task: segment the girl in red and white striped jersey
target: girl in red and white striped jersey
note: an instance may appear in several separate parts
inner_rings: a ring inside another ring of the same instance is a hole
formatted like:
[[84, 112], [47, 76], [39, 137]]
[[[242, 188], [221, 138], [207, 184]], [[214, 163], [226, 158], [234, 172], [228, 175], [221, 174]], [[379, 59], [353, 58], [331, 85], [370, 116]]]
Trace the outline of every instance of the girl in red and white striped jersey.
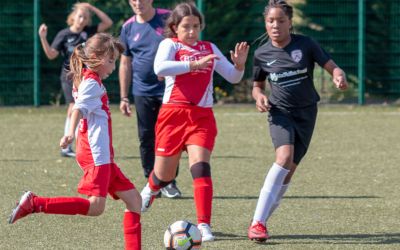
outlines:
[[141, 249], [141, 228], [140, 219], [141, 197], [133, 184], [121, 171], [114, 161], [112, 141], [111, 119], [107, 93], [102, 81], [110, 75], [115, 69], [115, 62], [124, 49], [123, 45], [115, 38], [108, 34], [98, 33], [91, 38], [85, 43], [78, 45], [71, 56], [70, 67], [73, 76], [75, 103], [72, 112], [69, 133], [61, 138], [60, 145], [63, 149], [73, 141], [76, 128], [79, 122], [77, 141], [77, 151], [76, 160], [84, 172], [78, 187], [78, 192], [88, 196], [88, 199], [77, 197], [46, 197], [38, 196], [29, 191], [22, 196], [9, 221], [11, 223], [29, 214], [41, 212], [52, 214], [99, 216], [104, 212], [107, 193], [115, 199], [122, 199], [126, 205], [123, 222], [125, 241], [125, 248], [135, 250]]
[[198, 226], [202, 233], [203, 241], [215, 240], [210, 228], [213, 190], [211, 177], [210, 158], [214, 145], [217, 132], [216, 124], [212, 109], [213, 99], [213, 71], [217, 72], [230, 82], [235, 83], [239, 82], [243, 75], [249, 47], [245, 42], [237, 43], [231, 54], [232, 65], [213, 43], [199, 40], [199, 34], [204, 25], [203, 17], [193, 4], [181, 3], [176, 6], [167, 21], [165, 39], [160, 44], [155, 58], [154, 67], [155, 73], [160, 77], [165, 77], [166, 86], [163, 99], [163, 104], [160, 110], [156, 126], [156, 143], [155, 147], [156, 157], [154, 169], [150, 176], [149, 181], [142, 193], [142, 213], [148, 209], [161, 188], [167, 185], [174, 179], [178, 162], [181, 156], [182, 151], [186, 150], [188, 154], [190, 169], [193, 178], [194, 196], [197, 214]]

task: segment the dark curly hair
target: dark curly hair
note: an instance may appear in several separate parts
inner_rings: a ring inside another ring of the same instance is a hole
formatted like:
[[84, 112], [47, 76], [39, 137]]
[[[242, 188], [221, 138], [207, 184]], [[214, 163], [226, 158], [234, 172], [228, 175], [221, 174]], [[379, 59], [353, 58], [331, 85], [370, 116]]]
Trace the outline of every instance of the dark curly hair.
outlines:
[[264, 16], [267, 16], [271, 8], [281, 8], [288, 17], [291, 21], [293, 17], [293, 7], [289, 5], [286, 1], [282, 0], [269, 0], [269, 2], [267, 6], [265, 7], [264, 12]]

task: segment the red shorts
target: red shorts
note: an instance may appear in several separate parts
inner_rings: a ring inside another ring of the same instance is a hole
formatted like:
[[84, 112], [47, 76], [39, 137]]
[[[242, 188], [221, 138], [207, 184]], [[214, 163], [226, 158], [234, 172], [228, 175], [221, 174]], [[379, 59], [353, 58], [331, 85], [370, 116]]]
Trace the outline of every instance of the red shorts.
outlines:
[[135, 188], [134, 184], [123, 174], [118, 166], [114, 163], [98, 166], [94, 166], [83, 168], [84, 174], [79, 183], [78, 188], [78, 192], [89, 196], [106, 197], [108, 192], [114, 199], [120, 199], [114, 192], [121, 191], [126, 191]]
[[159, 111], [156, 127], [156, 131], [155, 154], [158, 156], [171, 156], [179, 153], [185, 149], [187, 145], [195, 145], [200, 146], [212, 151], [215, 143], [215, 139], [217, 135], [217, 127], [212, 108], [208, 108], [186, 105], [164, 104]]

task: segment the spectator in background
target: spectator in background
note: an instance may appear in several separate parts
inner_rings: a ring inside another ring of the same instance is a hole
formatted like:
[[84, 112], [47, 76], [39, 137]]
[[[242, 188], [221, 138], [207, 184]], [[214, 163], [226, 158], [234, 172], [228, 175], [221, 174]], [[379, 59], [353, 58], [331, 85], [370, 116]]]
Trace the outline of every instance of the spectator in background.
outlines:
[[[70, 76], [68, 76], [70, 56], [77, 45], [82, 43], [97, 32], [102, 32], [108, 29], [113, 23], [111, 19], [102, 11], [88, 3], [78, 3], [73, 6], [73, 9], [67, 19], [68, 27], [58, 32], [51, 45], [51, 47], [47, 39], [47, 33], [48, 29], [46, 24], [42, 24], [39, 28], [39, 34], [41, 43], [44, 51], [48, 59], [52, 60], [58, 57], [60, 53], [63, 57], [63, 63], [61, 68], [60, 79], [66, 103], [68, 106], [67, 111], [67, 115], [64, 128], [64, 135], [68, 133], [70, 124], [71, 111], [74, 104], [74, 100], [72, 94], [72, 80]], [[75, 157], [75, 154], [72, 149], [71, 143], [67, 148], [61, 150], [61, 156], [68, 157]], [[95, 13], [100, 20], [100, 23], [92, 26], [91, 13]]]
[[[159, 44], [164, 38], [163, 33], [165, 22], [170, 14], [169, 10], [153, 8], [153, 0], [129, 0], [129, 3], [135, 15], [125, 22], [122, 28], [120, 38], [127, 48], [121, 57], [119, 72], [120, 90], [121, 102], [120, 100], [120, 109], [122, 114], [129, 117], [131, 114], [131, 110], [129, 100], [129, 88], [132, 84], [132, 92], [136, 111], [141, 160], [145, 178], [148, 179], [150, 174], [154, 167], [155, 155], [154, 149], [155, 141], [155, 126], [157, 118], [161, 106], [165, 86], [164, 80], [156, 76], [153, 69], [154, 58]], [[161, 191], [163, 195], [169, 198], [181, 197], [181, 193], [175, 180], [168, 185], [164, 187]]]

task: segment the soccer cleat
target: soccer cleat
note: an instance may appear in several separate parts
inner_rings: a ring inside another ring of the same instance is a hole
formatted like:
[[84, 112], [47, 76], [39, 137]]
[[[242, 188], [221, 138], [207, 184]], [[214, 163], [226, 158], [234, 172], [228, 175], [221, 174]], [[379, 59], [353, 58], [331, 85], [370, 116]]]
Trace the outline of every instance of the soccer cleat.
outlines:
[[142, 205], [141, 212], [146, 212], [150, 207], [157, 195], [158, 195], [160, 191], [157, 191], [155, 192], [151, 190], [148, 183], [146, 185], [141, 192], [142, 201]]
[[267, 240], [269, 237], [267, 230], [267, 229], [264, 225], [257, 221], [257, 223], [253, 225], [250, 225], [248, 229], [248, 238], [251, 240], [255, 240], [259, 242], [263, 242]]
[[201, 223], [197, 225], [197, 226], [201, 233], [202, 237], [202, 242], [213, 241], [214, 241], [215, 237], [212, 233], [211, 231], [211, 227], [207, 224], [205, 223]]
[[13, 210], [8, 222], [11, 224], [15, 223], [18, 220], [30, 214], [35, 212], [34, 209], [33, 197], [37, 196], [30, 191], [26, 191], [22, 196], [16, 206]]
[[70, 148], [65, 148], [67, 149], [62, 149], [60, 153], [61, 156], [64, 157], [68, 157], [75, 158], [76, 156], [75, 152]]
[[181, 192], [180, 191], [176, 185], [176, 184], [175, 180], [168, 185], [161, 189], [161, 193], [168, 198], [178, 198], [182, 196]]

